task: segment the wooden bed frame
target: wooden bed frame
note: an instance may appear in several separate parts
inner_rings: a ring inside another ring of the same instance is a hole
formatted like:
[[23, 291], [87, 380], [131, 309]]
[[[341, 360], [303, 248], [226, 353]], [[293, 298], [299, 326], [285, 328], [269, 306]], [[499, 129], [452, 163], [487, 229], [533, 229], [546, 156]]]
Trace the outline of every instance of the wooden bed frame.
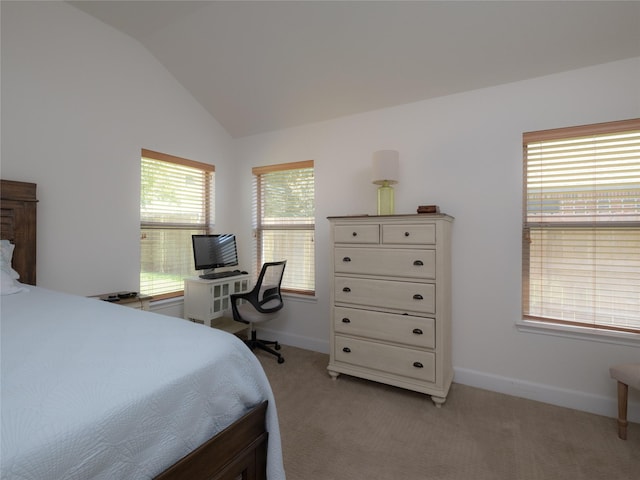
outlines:
[[[266, 472], [268, 433], [266, 429], [266, 419], [267, 401], [254, 408], [226, 429], [210, 439], [156, 477], [156, 480], [266, 480]], [[5, 180], [0, 180], [0, 237], [11, 241], [15, 246], [13, 256], [13, 267], [20, 275], [20, 282], [36, 286], [36, 213], [37, 209], [36, 184]]]
[[36, 286], [36, 209], [37, 205], [36, 190], [36, 184], [20, 182], [1, 180], [0, 189], [1, 202], [0, 207], [0, 238], [10, 240], [15, 246], [13, 256], [13, 267], [20, 275], [20, 282]]

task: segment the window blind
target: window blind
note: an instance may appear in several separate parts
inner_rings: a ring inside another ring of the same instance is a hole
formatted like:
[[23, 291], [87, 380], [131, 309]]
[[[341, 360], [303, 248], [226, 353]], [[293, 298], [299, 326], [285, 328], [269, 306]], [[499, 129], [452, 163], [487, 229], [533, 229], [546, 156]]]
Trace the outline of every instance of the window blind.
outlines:
[[640, 332], [640, 119], [523, 134], [525, 176], [523, 226], [523, 314], [526, 319], [579, 325], [607, 329]]
[[140, 292], [157, 298], [163, 298], [183, 294], [183, 278], [195, 275], [192, 250], [191, 235], [195, 234], [210, 233], [212, 224], [214, 166], [143, 149], [141, 157], [141, 199], [140, 203], [141, 245]]
[[253, 168], [252, 172], [254, 176], [253, 198], [256, 263], [258, 271], [263, 262], [283, 260], [288, 260], [283, 279], [282, 288], [286, 291], [313, 295], [315, 290], [315, 197], [313, 160]]

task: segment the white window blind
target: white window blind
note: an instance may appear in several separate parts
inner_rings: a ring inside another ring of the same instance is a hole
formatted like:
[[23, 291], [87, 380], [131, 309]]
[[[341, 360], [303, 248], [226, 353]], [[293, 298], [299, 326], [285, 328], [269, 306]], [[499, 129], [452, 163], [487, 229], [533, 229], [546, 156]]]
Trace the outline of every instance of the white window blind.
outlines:
[[311, 295], [315, 294], [315, 212], [314, 167], [313, 160], [254, 168], [252, 172], [254, 176], [254, 234], [256, 245], [256, 265], [259, 271], [263, 262], [287, 260], [282, 286], [285, 291]]
[[212, 224], [214, 166], [143, 149], [141, 157], [141, 197], [140, 208], [141, 230], [141, 251], [140, 292], [157, 298], [164, 298], [183, 294], [183, 278], [195, 275], [191, 238], [193, 234], [210, 233]]
[[525, 184], [524, 188], [523, 241], [523, 317], [528, 320], [571, 324], [604, 329], [640, 332], [640, 119], [523, 134]]

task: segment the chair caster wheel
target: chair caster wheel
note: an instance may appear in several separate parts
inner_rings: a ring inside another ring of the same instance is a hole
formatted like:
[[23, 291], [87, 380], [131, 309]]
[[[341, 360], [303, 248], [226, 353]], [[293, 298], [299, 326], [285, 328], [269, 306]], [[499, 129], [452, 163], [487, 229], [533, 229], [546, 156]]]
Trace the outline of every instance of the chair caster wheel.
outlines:
[[283, 357], [279, 357], [277, 361], [280, 364], [284, 363], [284, 361], [285, 361]]
[[281, 345], [280, 344], [276, 344], [275, 347], [276, 350], [280, 350], [281, 349]]

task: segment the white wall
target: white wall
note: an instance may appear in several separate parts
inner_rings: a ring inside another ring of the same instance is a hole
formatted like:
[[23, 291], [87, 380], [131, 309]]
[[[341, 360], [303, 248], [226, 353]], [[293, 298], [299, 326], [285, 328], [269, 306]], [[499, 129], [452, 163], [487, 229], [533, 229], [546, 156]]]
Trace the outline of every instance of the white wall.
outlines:
[[[382, 110], [313, 125], [232, 141], [222, 129], [139, 43], [62, 2], [2, 2], [2, 114], [1, 178], [38, 182], [38, 284], [82, 295], [137, 288], [139, 263], [139, 152], [142, 147], [216, 164], [217, 228], [238, 232], [245, 269], [250, 259], [251, 166], [314, 159], [316, 167], [317, 223], [317, 296], [315, 300], [288, 300], [286, 314], [272, 327], [285, 343], [327, 352], [329, 311], [328, 270], [329, 257], [327, 216], [375, 212], [375, 186], [370, 183], [370, 158], [375, 150], [387, 148], [401, 151], [401, 177], [396, 189], [397, 213], [413, 213], [419, 204], [436, 204], [456, 218], [453, 233], [453, 353], [456, 381], [608, 415], [615, 415], [615, 385], [606, 372], [609, 364], [640, 359], [640, 348], [519, 332], [514, 326], [520, 315], [521, 134], [525, 131], [640, 117], [640, 58]], [[633, 393], [629, 419], [640, 421], [639, 395]]]
[[[63, 2], [2, 2], [2, 178], [38, 183], [38, 285], [84, 295], [139, 288], [139, 219], [140, 149], [146, 148], [216, 165], [218, 199], [230, 195], [233, 164], [230, 159], [231, 138], [221, 127], [138, 42]], [[217, 222], [222, 229], [235, 217], [229, 209], [218, 209]]]
[[[527, 131], [640, 117], [640, 58], [411, 104], [306, 126], [235, 140], [236, 157], [243, 170], [245, 200], [250, 197], [250, 167], [257, 165], [314, 159], [316, 175], [316, 228], [317, 300], [316, 304], [289, 302], [286, 313], [272, 329], [284, 342], [328, 352], [328, 267], [330, 260], [327, 216], [362, 213], [375, 214], [376, 186], [370, 183], [371, 154], [378, 149], [397, 149], [400, 153], [400, 178], [396, 188], [396, 213], [414, 213], [419, 204], [438, 204], [442, 211], [455, 217], [453, 232], [453, 362], [459, 382], [614, 416], [615, 412], [615, 383], [608, 376], [608, 366], [616, 362], [640, 361], [640, 345], [635, 347], [519, 332], [514, 323], [520, 319], [522, 171], [521, 137]], [[629, 417], [640, 420], [637, 395]], [[249, 223], [243, 233], [250, 234]]]

